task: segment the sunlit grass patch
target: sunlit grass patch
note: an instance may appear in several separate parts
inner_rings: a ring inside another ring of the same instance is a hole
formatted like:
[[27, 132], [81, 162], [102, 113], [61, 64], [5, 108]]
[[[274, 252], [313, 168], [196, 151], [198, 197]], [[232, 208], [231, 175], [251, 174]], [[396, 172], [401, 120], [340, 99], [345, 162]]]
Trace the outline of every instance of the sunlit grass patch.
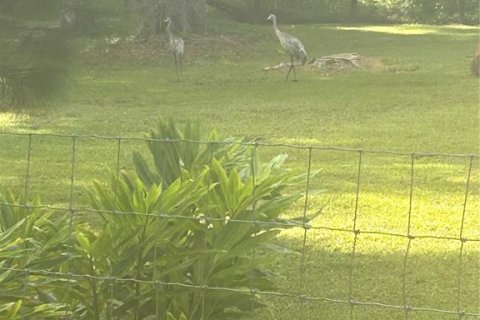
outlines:
[[469, 36], [478, 34], [478, 27], [473, 26], [453, 25], [438, 27], [440, 26], [425, 25], [421, 25], [413, 24], [411, 25], [402, 25], [380, 26], [371, 25], [361, 26], [345, 26], [335, 27], [339, 30], [354, 31], [361, 31], [383, 33], [397, 35], [427, 35], [431, 34], [444, 35], [460, 35]]
[[30, 120], [30, 116], [26, 113], [22, 113], [10, 112], [6, 111], [0, 113], [0, 128], [5, 129], [15, 127], [23, 124], [28, 122]]
[[410, 35], [418, 35], [433, 34], [438, 32], [438, 29], [433, 27], [417, 26], [413, 25], [407, 26], [409, 25], [399, 25], [397, 26], [371, 26], [349, 27], [338, 27], [339, 30], [361, 31], [374, 32], [385, 33], [389, 34]]

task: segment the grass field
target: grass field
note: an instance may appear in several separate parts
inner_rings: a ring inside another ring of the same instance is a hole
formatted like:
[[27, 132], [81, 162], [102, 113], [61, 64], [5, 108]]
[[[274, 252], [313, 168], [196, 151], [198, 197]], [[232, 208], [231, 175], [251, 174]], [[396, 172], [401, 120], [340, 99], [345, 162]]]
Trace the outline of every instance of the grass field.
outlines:
[[[279, 292], [320, 298], [304, 301], [290, 297], [265, 297], [272, 307], [258, 319], [350, 319], [352, 310], [350, 304], [330, 302], [326, 300], [350, 300], [399, 306], [405, 303], [414, 307], [480, 313], [480, 241], [466, 241], [459, 262], [461, 241], [448, 239], [461, 237], [480, 240], [480, 165], [479, 82], [469, 74], [469, 61], [478, 40], [479, 28], [454, 26], [348, 26], [320, 25], [280, 26], [301, 38], [310, 57], [346, 52], [355, 52], [379, 62], [377, 69], [327, 75], [307, 67], [298, 71], [299, 82], [283, 82], [285, 70], [263, 73], [262, 67], [288, 60], [269, 26], [242, 25], [215, 19], [208, 33], [185, 38], [187, 54], [183, 76], [176, 77], [172, 60], [159, 42], [143, 46], [125, 41], [116, 46], [108, 46], [101, 40], [81, 40], [82, 52], [78, 57], [68, 95], [58, 103], [33, 109], [23, 114], [0, 113], [0, 158], [2, 162], [0, 186], [24, 191], [29, 139], [27, 133], [34, 133], [31, 139], [29, 194], [39, 194], [45, 203], [68, 207], [72, 177], [72, 135], [93, 135], [132, 138], [142, 137], [159, 117], [173, 117], [179, 121], [196, 120], [207, 130], [215, 128], [224, 136], [257, 138], [259, 142], [315, 146], [311, 156], [312, 169], [322, 170], [311, 182], [307, 210], [312, 213], [325, 205], [325, 209], [307, 233], [304, 261], [297, 255], [282, 256], [275, 268], [279, 274]], [[93, 179], [105, 179], [116, 165], [118, 140], [81, 136], [76, 141], [73, 205], [87, 206], [85, 194]], [[283, 151], [290, 155], [287, 166], [300, 172], [307, 170], [308, 150], [285, 146], [259, 148], [264, 160]], [[405, 310], [378, 306], [357, 305], [353, 309], [353, 319], [405, 319]], [[142, 141], [125, 139], [120, 150], [120, 166], [130, 168], [131, 150], [145, 150]], [[302, 229], [285, 232], [278, 241], [300, 252], [304, 249]], [[408, 319], [458, 319], [459, 315], [415, 310]], [[412, 235], [420, 236], [411, 241], [406, 266], [404, 259], [409, 239], [395, 235], [406, 235], [409, 219]], [[411, 183], [412, 153], [478, 155], [472, 158], [440, 155], [415, 156]], [[371, 150], [389, 150], [397, 153], [363, 152], [359, 176], [359, 148]], [[362, 232], [358, 235], [353, 261], [354, 224]], [[288, 214], [303, 215], [303, 202]], [[326, 191], [317, 195], [312, 192], [321, 189]]]

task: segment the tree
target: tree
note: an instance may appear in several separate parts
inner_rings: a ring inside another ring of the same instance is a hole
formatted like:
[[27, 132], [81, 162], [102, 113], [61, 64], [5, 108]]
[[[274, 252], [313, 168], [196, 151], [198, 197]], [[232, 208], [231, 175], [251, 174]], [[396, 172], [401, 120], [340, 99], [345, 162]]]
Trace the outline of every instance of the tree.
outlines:
[[[187, 13], [188, 21], [192, 30], [199, 31], [204, 31], [207, 19], [207, 5], [206, 0], [187, 0]], [[173, 1], [175, 0], [168, 0]]]
[[350, 3], [350, 10], [349, 15], [350, 13], [350, 19], [353, 20], [355, 19], [357, 14], [358, 0], [351, 0]]
[[176, 24], [178, 29], [183, 32], [187, 32], [192, 31], [196, 32], [204, 30], [206, 22], [206, 0], [163, 0], [165, 10], [164, 13], [165, 16], [170, 16]]
[[162, 28], [162, 22], [166, 17], [170, 17], [173, 22], [173, 27], [176, 32], [183, 33], [192, 31], [199, 32], [205, 30], [206, 20], [206, 0], [141, 0], [140, 6], [140, 23], [136, 37], [143, 39], [148, 39], [159, 34]]
[[459, 0], [458, 8], [459, 14], [459, 21], [461, 24], [465, 23], [465, 0]]
[[29, 0], [5, 0], [0, 3], [0, 82], [1, 86], [0, 97], [0, 105], [20, 106], [49, 97], [58, 92], [64, 82], [68, 61], [71, 53], [69, 49], [66, 32], [71, 17], [63, 9], [63, 0], [45, 0], [40, 2]]
[[139, 39], [147, 39], [151, 38], [156, 35], [159, 34], [160, 30], [162, 12], [164, 11], [163, 3], [157, 0], [142, 0], [140, 4], [138, 4], [140, 13], [140, 21], [136, 37]]

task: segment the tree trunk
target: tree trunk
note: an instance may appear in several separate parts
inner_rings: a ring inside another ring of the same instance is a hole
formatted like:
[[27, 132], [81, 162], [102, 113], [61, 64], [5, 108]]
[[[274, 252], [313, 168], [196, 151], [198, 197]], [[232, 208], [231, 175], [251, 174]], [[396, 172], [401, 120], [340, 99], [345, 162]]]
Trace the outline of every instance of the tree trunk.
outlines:
[[165, 11], [166, 16], [170, 16], [174, 23], [174, 26], [179, 33], [190, 32], [190, 31], [197, 32], [203, 31], [205, 29], [207, 17], [206, 16], [206, 0], [165, 0]]
[[261, 19], [261, 1], [259, 0], [254, 0], [253, 8], [253, 12], [255, 16], [255, 20], [258, 21], [262, 20]]
[[173, 23], [172, 29], [177, 33], [182, 33], [190, 31], [190, 25], [188, 17], [187, 4], [187, 0], [165, 0], [165, 15], [168, 16], [172, 19]]
[[357, 14], [358, 0], [351, 0], [350, 3], [350, 8], [349, 17], [350, 21], [355, 21], [356, 19]]
[[140, 21], [136, 37], [139, 39], [146, 40], [151, 38], [159, 34], [160, 30], [161, 19], [163, 6], [158, 0], [142, 0], [140, 6]]
[[187, 0], [187, 15], [189, 23], [192, 29], [192, 31], [197, 32], [204, 31], [205, 29], [207, 17], [206, 14], [207, 13], [206, 0]]
[[460, 24], [464, 24], [465, 20], [465, 0], [459, 0], [458, 10], [459, 18], [459, 22]]
[[161, 22], [167, 17], [172, 18], [172, 32], [180, 34], [192, 31], [195, 32], [200, 32], [204, 30], [206, 25], [206, 0], [142, 0], [141, 9], [141, 17], [137, 35], [138, 38], [147, 39], [159, 34]]

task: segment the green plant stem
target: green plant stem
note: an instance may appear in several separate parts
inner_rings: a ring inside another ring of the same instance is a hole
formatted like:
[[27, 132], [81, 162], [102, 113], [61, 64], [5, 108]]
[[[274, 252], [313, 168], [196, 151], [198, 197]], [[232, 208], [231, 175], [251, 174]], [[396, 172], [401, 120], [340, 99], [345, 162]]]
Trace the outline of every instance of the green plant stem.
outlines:
[[90, 273], [91, 276], [90, 281], [92, 292], [93, 300], [93, 304], [95, 315], [94, 314], [95, 320], [100, 320], [98, 304], [98, 296], [96, 284], [96, 280], [94, 279], [95, 273], [93, 259], [91, 255], [89, 255]]
[[[143, 251], [141, 249], [143, 243], [145, 239], [146, 231], [149, 220], [150, 220], [148, 216], [146, 216], [141, 235], [139, 241], [139, 251], [137, 261], [137, 270], [135, 279], [140, 279], [141, 271], [142, 273], [143, 268], [141, 267], [143, 263], [142, 255]], [[140, 304], [139, 300], [140, 292], [140, 283], [136, 281], [135, 286], [135, 319], [137, 320], [141, 319], [139, 314]]]

